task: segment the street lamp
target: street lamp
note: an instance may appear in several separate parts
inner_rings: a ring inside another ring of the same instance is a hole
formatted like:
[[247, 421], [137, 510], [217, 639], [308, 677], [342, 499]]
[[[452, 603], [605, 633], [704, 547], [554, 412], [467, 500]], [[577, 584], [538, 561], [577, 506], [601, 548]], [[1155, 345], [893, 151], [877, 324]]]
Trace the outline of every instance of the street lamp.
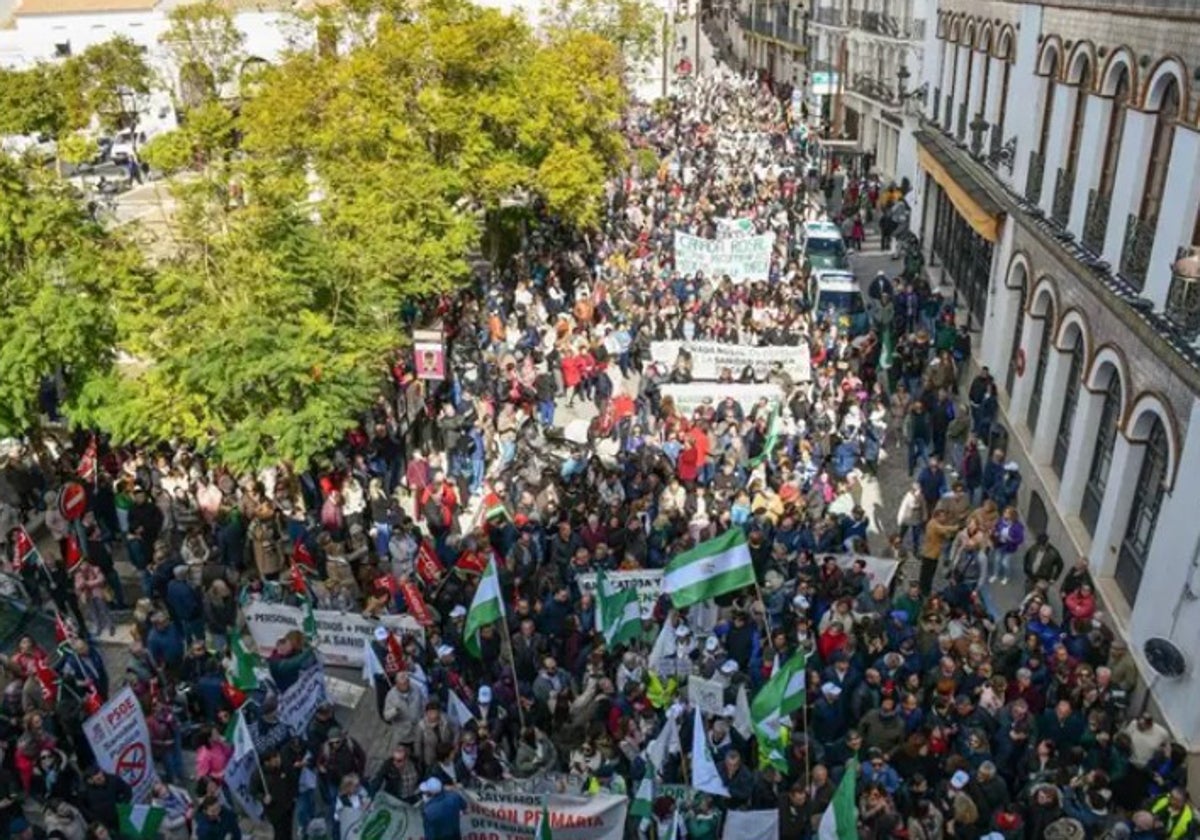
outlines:
[[923, 101], [927, 95], [928, 91], [928, 83], [924, 83], [916, 89], [910, 91], [906, 89], [908, 79], [911, 78], [911, 74], [906, 66], [901, 65], [897, 71], [898, 85], [898, 97], [902, 102], [911, 99], [920, 97]]
[[1172, 263], [1172, 278], [1169, 288], [1165, 311], [1167, 317], [1185, 338], [1193, 341], [1200, 333], [1200, 247], [1193, 246], [1179, 249], [1176, 260]]

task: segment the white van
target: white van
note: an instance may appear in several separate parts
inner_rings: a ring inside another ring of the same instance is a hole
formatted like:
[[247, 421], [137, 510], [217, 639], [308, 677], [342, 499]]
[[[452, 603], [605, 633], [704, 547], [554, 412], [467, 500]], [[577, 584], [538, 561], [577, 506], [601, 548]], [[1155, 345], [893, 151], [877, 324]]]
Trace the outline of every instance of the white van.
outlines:
[[826, 269], [845, 270], [849, 268], [847, 251], [841, 231], [837, 225], [827, 220], [804, 222], [801, 232], [801, 247], [804, 259], [810, 268], [814, 270]]
[[816, 321], [828, 323], [833, 322], [855, 334], [864, 329], [866, 313], [865, 300], [861, 287], [851, 271], [826, 269], [814, 271], [811, 277], [810, 288], [810, 295], [813, 302], [813, 314]]

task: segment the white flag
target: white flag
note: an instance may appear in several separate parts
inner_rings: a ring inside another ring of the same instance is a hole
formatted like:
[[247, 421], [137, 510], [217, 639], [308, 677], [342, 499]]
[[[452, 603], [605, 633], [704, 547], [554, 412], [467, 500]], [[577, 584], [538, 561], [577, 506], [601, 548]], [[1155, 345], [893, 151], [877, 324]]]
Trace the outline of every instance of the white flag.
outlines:
[[232, 733], [231, 745], [233, 749], [233, 759], [236, 760], [255, 750], [253, 739], [246, 723], [244, 716], [240, 710], [236, 714], [236, 718]]
[[672, 716], [667, 716], [666, 720], [657, 736], [646, 746], [645, 753], [646, 757], [654, 767], [661, 771], [666, 765], [669, 755], [681, 752], [681, 745], [677, 720]]
[[694, 713], [694, 721], [692, 751], [692, 788], [717, 796], [730, 797], [729, 790], [719, 774], [718, 770], [709, 750], [707, 737], [701, 712], [697, 707]]
[[373, 684], [375, 676], [386, 676], [386, 672], [379, 660], [370, 641], [370, 637], [365, 637], [363, 641], [363, 656], [364, 662], [362, 672], [362, 678], [369, 684]]
[[745, 811], [727, 811], [722, 840], [776, 840], [779, 835], [779, 811], [775, 809], [769, 810]]
[[753, 723], [746, 688], [743, 684], [739, 688], [736, 700], [735, 713], [733, 720], [733, 728], [744, 738], [749, 739], [753, 733]]
[[452, 689], [448, 691], [448, 707], [447, 711], [449, 720], [457, 729], [462, 730], [474, 717], [470, 710], [455, 691]]
[[668, 619], [664, 623], [648, 657], [648, 667], [655, 672], [661, 674], [661, 667], [665, 659], [670, 656], [674, 656], [676, 652], [676, 643], [675, 628]]

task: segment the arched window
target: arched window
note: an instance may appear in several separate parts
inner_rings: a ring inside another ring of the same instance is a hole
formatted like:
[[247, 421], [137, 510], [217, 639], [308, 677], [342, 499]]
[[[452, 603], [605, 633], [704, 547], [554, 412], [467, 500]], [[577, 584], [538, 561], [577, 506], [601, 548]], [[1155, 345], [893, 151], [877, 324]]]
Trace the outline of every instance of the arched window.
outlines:
[[1094, 535], [1108, 480], [1117, 431], [1121, 400], [1121, 384], [1116, 372], [1112, 370], [1104, 396], [1093, 456], [1084, 490], [1080, 513], [1080, 517], [1088, 532]]
[[1032, 390], [1027, 410], [1026, 424], [1031, 434], [1035, 432], [1042, 403], [1042, 391], [1044, 387], [1046, 370], [1048, 365], [1050, 349], [1052, 345], [1052, 334], [1055, 314], [1053, 303], [1048, 300], [1042, 326]]
[[1070, 440], [1079, 396], [1084, 356], [1082, 336], [1075, 332], [1073, 344], [1070, 350], [1070, 363], [1066, 388], [1063, 399], [1063, 405], [1052, 458], [1052, 468], [1061, 481], [1070, 444]]
[[1109, 119], [1103, 166], [1098, 191], [1101, 196], [1107, 197], [1111, 195], [1119, 159], [1126, 121], [1131, 82], [1128, 68], [1122, 65], [1118, 71], [1112, 108]]
[[1160, 209], [1167, 176], [1180, 104], [1178, 82], [1171, 76], [1166, 83], [1156, 121], [1145, 183], [1145, 189], [1138, 218], [1146, 222], [1156, 219]]
[[1075, 175], [1082, 138], [1091, 83], [1091, 67], [1090, 62], [1087, 58], [1083, 58], [1081, 75], [1078, 88], [1067, 155], [1063, 171]]
[[1024, 318], [1027, 293], [1027, 282], [1022, 278], [1019, 294], [1018, 306], [1009, 361], [1006, 376], [1006, 391], [1011, 399], [1016, 373], [1016, 359], [1021, 346], [1023, 335]]
[[1056, 90], [1056, 80], [1059, 73], [1059, 55], [1056, 51], [1052, 57], [1048, 69], [1047, 80], [1038, 148], [1038, 154], [1045, 156], [1048, 144], [1051, 124], [1053, 116], [1055, 94]]
[[1169, 457], [1167, 436], [1161, 420], [1155, 416], [1145, 447], [1125, 534], [1118, 553], [1115, 578], [1127, 600], [1131, 605], [1136, 598], [1149, 555], [1165, 490]]

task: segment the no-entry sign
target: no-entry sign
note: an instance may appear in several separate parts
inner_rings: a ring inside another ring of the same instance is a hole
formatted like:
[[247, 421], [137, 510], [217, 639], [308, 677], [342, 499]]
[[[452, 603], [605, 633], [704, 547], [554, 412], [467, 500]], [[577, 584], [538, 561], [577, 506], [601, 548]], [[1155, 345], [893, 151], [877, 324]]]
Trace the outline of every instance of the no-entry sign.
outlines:
[[58, 504], [60, 513], [69, 521], [77, 521], [84, 516], [87, 506], [87, 495], [85, 487], [81, 483], [72, 481], [65, 484], [59, 492]]

